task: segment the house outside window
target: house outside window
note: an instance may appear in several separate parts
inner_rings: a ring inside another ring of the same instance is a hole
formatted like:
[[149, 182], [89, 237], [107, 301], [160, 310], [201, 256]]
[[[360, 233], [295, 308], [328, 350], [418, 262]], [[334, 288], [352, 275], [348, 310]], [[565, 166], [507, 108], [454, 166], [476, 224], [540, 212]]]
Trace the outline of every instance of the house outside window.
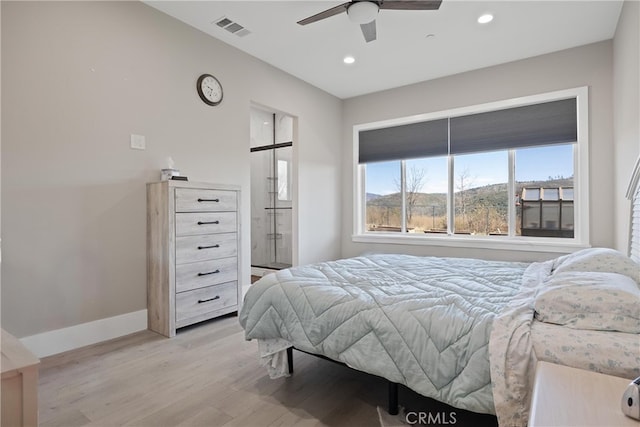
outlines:
[[530, 249], [534, 243], [537, 250], [559, 251], [588, 245], [588, 160], [587, 87], [568, 90], [395, 120], [354, 126], [354, 151], [356, 155], [356, 197], [353, 241], [369, 242]]
[[521, 235], [526, 236], [561, 237], [570, 238], [574, 237], [574, 224], [573, 191], [573, 187], [564, 187], [538, 188], [526, 187], [522, 189], [520, 200], [520, 208], [522, 213], [521, 228]]

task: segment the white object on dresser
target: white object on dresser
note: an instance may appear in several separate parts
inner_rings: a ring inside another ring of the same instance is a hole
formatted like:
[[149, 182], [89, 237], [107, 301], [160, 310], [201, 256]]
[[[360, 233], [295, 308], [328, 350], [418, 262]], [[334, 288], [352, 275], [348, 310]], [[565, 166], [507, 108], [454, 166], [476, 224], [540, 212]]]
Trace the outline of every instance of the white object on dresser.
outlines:
[[590, 426], [615, 426], [622, 427], [626, 426], [639, 427], [640, 423], [624, 415], [620, 407], [620, 400], [630, 380], [566, 366], [543, 362], [538, 362], [536, 370], [536, 375], [531, 405], [528, 427], [577, 426], [583, 427]]
[[147, 184], [147, 280], [148, 328], [168, 337], [175, 337], [176, 329], [205, 320], [238, 311], [241, 303], [240, 238], [240, 225], [239, 214], [240, 190], [238, 186], [210, 184], [170, 180]]
[[640, 420], [640, 376], [633, 381], [629, 384], [622, 397], [621, 402], [621, 409], [623, 413], [628, 416], [635, 419]]
[[2, 329], [1, 334], [1, 377], [1, 426], [38, 426], [38, 369], [40, 361], [16, 338]]

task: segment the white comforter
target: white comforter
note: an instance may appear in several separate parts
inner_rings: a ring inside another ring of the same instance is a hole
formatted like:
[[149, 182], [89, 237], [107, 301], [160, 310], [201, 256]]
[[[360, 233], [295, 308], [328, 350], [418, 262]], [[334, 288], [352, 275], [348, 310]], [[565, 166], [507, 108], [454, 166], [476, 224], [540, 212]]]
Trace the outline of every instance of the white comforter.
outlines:
[[271, 340], [280, 338], [302, 350], [324, 355], [359, 370], [377, 375], [407, 386], [421, 394], [463, 409], [484, 413], [494, 413], [489, 365], [488, 344], [493, 320], [518, 290], [527, 264], [452, 258], [419, 257], [404, 255], [371, 255], [284, 270], [264, 277], [250, 288], [239, 317], [247, 339]]

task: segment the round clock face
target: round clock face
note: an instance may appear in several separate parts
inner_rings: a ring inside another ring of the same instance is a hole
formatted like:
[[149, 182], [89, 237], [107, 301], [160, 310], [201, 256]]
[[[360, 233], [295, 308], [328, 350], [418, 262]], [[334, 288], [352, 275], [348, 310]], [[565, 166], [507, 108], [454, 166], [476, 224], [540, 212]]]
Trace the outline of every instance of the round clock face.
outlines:
[[197, 84], [197, 90], [200, 97], [206, 104], [213, 106], [220, 104], [223, 98], [223, 90], [221, 85], [219, 81], [213, 76], [209, 74], [204, 74], [199, 77]]

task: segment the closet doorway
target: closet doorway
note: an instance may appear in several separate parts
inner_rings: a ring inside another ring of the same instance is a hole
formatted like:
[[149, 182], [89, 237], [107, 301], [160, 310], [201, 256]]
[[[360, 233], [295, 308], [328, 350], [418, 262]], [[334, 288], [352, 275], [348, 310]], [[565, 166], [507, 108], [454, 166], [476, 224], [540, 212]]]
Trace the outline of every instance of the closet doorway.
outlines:
[[293, 214], [293, 138], [294, 118], [288, 115], [251, 107], [250, 146], [251, 156], [251, 254], [252, 276], [261, 276], [273, 270], [278, 270], [292, 266], [293, 250], [292, 242]]

